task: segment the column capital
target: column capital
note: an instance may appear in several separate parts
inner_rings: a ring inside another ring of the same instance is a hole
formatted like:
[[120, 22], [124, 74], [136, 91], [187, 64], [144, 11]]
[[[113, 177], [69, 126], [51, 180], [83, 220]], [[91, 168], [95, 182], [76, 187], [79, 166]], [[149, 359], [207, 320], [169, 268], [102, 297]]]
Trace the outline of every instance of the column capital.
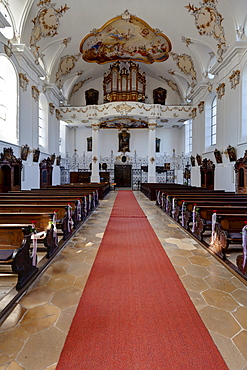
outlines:
[[100, 129], [100, 123], [93, 122], [91, 125], [92, 130], [95, 131], [99, 131]]
[[157, 125], [157, 123], [148, 123], [148, 127], [149, 131], [154, 131], [156, 129]]
[[148, 118], [148, 129], [152, 131], [156, 129], [157, 123], [157, 119], [155, 118]]

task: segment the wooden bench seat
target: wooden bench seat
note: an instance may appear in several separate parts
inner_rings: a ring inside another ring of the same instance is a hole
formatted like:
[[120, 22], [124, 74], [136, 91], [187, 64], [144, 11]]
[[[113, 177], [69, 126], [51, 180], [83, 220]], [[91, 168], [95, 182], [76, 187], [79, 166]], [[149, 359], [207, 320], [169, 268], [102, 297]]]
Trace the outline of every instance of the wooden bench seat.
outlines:
[[21, 239], [22, 240], [20, 244], [12, 245], [11, 248], [6, 245], [2, 245], [2, 242], [5, 243], [5, 238], [4, 240], [1, 231], [0, 234], [0, 265], [11, 265], [12, 271], [15, 274], [17, 274], [17, 280], [16, 289], [18, 290], [22, 289], [29, 280], [37, 273], [38, 269], [34, 260], [31, 249], [32, 239], [31, 241], [32, 234], [31, 230], [30, 225], [22, 228], [16, 225], [12, 227], [15, 229], [17, 234], [17, 228], [20, 235], [17, 239]]

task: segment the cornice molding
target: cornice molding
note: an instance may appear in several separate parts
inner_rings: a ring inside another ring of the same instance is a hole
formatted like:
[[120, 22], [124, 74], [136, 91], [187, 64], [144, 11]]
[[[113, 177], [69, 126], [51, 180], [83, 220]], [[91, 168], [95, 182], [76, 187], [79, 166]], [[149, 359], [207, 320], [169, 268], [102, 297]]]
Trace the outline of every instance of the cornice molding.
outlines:
[[0, 28], [10, 27], [11, 26], [9, 22], [7, 20], [0, 11]]
[[35, 63], [35, 59], [33, 55], [30, 50], [29, 50], [25, 44], [13, 44], [13, 46], [12, 50], [17, 59], [18, 60], [22, 58], [28, 65], [33, 72], [39, 77], [45, 77], [46, 75], [45, 71], [44, 70], [40, 65]]
[[47, 92], [48, 90], [55, 98], [59, 100], [59, 101], [64, 100], [64, 96], [63, 95], [59, 89], [55, 84], [51, 83], [47, 84], [46, 85]]
[[231, 60], [236, 57], [238, 58], [238, 63], [240, 63], [243, 56], [247, 49], [247, 41], [237, 41], [231, 45], [224, 55], [224, 58], [222, 62], [218, 62], [211, 68], [209, 72], [213, 75], [217, 75], [229, 64], [229, 60]]
[[187, 99], [192, 100], [197, 96], [199, 96], [199, 94], [203, 91], [207, 90], [208, 88], [208, 82], [204, 81], [200, 81], [194, 88], [192, 93], [190, 93], [187, 97]]

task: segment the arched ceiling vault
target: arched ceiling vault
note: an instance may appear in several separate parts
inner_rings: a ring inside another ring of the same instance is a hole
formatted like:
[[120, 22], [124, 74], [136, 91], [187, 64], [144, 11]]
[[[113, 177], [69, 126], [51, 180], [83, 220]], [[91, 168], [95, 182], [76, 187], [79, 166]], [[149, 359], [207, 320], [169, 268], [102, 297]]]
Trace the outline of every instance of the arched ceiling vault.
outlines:
[[[95, 53], [97, 63], [89, 63], [85, 57], [86, 49], [92, 51], [92, 46], [95, 41], [94, 50], [102, 51], [101, 47], [104, 43], [108, 45], [115, 39], [110, 56], [120, 51], [119, 44], [122, 48], [121, 31], [117, 35], [106, 30], [106, 25], [112, 25], [115, 32], [118, 26], [123, 32], [125, 38], [128, 33], [134, 42], [128, 45], [129, 54], [124, 55], [131, 59], [131, 51], [134, 61], [137, 56], [137, 49], [142, 43], [142, 51], [153, 48], [147, 59], [141, 57], [141, 50], [137, 59], [142, 70], [146, 73], [147, 77], [157, 80], [157, 85], [168, 85], [180, 95], [181, 103], [185, 103], [190, 90], [199, 84], [209, 82], [210, 68], [223, 61], [226, 50], [236, 41], [246, 40], [246, 33], [245, 29], [246, 21], [246, 0], [195, 0], [191, 3], [187, 0], [181, 0], [177, 3], [173, 0], [148, 0], [117, 2], [113, 0], [93, 0], [89, 2], [84, 0], [2, 0], [0, 10], [3, 16], [12, 23], [14, 35], [10, 42], [26, 44], [33, 54], [37, 64], [41, 64], [45, 70], [47, 83], [53, 83], [58, 86], [66, 100], [84, 84], [89, 84], [98, 79], [108, 70], [111, 60], [106, 58], [101, 64], [99, 54]], [[163, 42], [167, 37], [166, 56], [162, 56], [162, 44], [160, 40], [164, 35]], [[156, 54], [153, 47], [157, 47], [157, 36], [161, 54]], [[83, 49], [84, 45], [81, 40], [87, 41], [87, 46]], [[130, 19], [135, 19], [136, 23], [129, 24]], [[143, 42], [149, 38], [149, 45]], [[0, 29], [4, 34], [7, 28]], [[112, 20], [120, 23], [111, 23]], [[140, 24], [145, 25], [141, 29]], [[139, 37], [142, 31], [142, 39]], [[156, 61], [156, 55], [160, 60]]]

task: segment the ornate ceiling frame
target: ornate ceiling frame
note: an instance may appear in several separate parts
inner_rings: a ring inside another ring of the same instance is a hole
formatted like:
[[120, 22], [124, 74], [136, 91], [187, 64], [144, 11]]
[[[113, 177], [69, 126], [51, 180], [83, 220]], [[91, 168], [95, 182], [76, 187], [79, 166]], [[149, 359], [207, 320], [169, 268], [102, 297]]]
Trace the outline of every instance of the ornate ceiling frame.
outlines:
[[88, 62], [95, 62], [99, 64], [103, 64], [120, 60], [130, 60], [142, 62], [149, 64], [156, 62], [163, 62], [169, 58], [169, 53], [172, 48], [171, 42], [159, 29], [153, 29], [143, 20], [132, 15], [126, 10], [123, 14], [112, 19], [107, 22], [99, 29], [95, 29], [82, 40], [80, 45], [80, 49], [83, 59]]

